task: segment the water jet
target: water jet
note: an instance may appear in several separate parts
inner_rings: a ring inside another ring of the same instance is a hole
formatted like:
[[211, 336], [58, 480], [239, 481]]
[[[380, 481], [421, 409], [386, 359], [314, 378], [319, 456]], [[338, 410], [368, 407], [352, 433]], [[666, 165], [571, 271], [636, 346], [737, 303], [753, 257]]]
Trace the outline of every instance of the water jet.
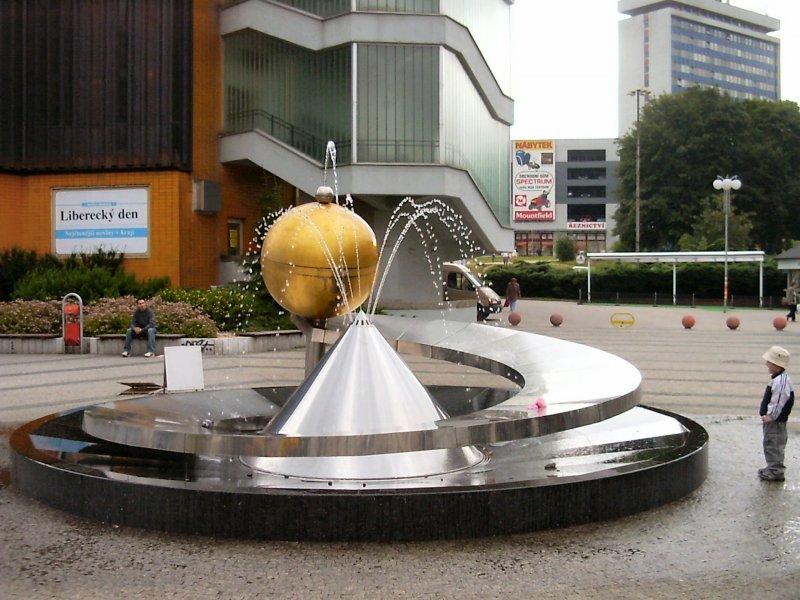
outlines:
[[[629, 362], [595, 348], [508, 328], [436, 318], [407, 318], [374, 314], [380, 289], [375, 265], [391, 266], [392, 252], [384, 256], [360, 221], [342, 213], [332, 223], [310, 216], [331, 211], [314, 205], [288, 211], [289, 226], [262, 250], [265, 283], [282, 304], [304, 321], [310, 360], [307, 378], [298, 386], [223, 389], [131, 396], [44, 417], [23, 426], [12, 434], [13, 480], [21, 492], [63, 510], [108, 523], [202, 535], [285, 540], [412, 540], [502, 535], [612, 518], [658, 506], [691, 492], [706, 479], [708, 434], [685, 417], [641, 406], [641, 374]], [[406, 365], [402, 356], [421, 356], [448, 364], [454, 374], [460, 366], [480, 368], [506, 382], [477, 389], [453, 384], [425, 388]], [[396, 219], [405, 231], [425, 231], [424, 221], [435, 213], [435, 202]], [[326, 248], [302, 249], [290, 231], [306, 226], [302, 239]], [[311, 288], [325, 299], [315, 304], [300, 302]], [[363, 289], [376, 293], [367, 301]]]

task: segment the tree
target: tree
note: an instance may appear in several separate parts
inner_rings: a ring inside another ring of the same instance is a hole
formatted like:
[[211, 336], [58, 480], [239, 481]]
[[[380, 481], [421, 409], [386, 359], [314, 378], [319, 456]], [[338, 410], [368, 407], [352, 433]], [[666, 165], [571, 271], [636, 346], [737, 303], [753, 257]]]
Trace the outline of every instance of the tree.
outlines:
[[[666, 94], [653, 99], [644, 106], [639, 123], [640, 147], [640, 247], [644, 250], [675, 250], [684, 236], [708, 239], [708, 234], [694, 231], [696, 224], [708, 207], [707, 202], [713, 181], [717, 175], [738, 175], [743, 183], [742, 189], [731, 195], [731, 223], [741, 214], [750, 214], [752, 223], [751, 242], [766, 251], [776, 253], [789, 246], [800, 225], [800, 183], [793, 177], [800, 169], [800, 112], [796, 103], [758, 100], [737, 101], [714, 89], [694, 87], [678, 94]], [[635, 247], [635, 193], [636, 127], [620, 139], [619, 206], [615, 216], [617, 233], [624, 249], [631, 250]], [[702, 218], [709, 224], [714, 217], [712, 211]]]
[[555, 243], [555, 254], [558, 260], [562, 262], [567, 262], [574, 261], [576, 256], [576, 245], [574, 240], [569, 235], [565, 235], [558, 238]]
[[[705, 206], [692, 225], [692, 232], [683, 234], [679, 240], [679, 250], [684, 251], [720, 251], [725, 249], [725, 219], [722, 204], [722, 200], [709, 197], [704, 200]], [[732, 209], [728, 219], [728, 250], [749, 250], [752, 246], [750, 235], [752, 225], [749, 215], [742, 213], [735, 213]]]

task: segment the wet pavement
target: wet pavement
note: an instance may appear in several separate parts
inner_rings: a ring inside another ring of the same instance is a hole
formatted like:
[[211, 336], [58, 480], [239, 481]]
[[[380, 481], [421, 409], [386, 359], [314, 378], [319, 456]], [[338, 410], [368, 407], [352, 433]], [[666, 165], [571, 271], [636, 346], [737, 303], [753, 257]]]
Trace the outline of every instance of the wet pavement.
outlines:
[[[644, 403], [691, 416], [707, 429], [711, 438], [708, 480], [695, 492], [675, 503], [611, 522], [497, 538], [413, 543], [293, 543], [222, 540], [113, 527], [87, 521], [39, 504], [18, 494], [9, 478], [8, 434], [16, 426], [41, 415], [113, 398], [124, 388], [119, 381], [161, 382], [163, 361], [152, 359], [89, 355], [0, 355], [0, 598], [340, 598], [510, 598], [595, 599], [728, 598], [800, 599], [800, 414], [791, 419], [785, 483], [760, 482], [755, 475], [763, 460], [757, 408], [768, 374], [760, 355], [772, 344], [781, 344], [796, 356], [789, 374], [800, 373], [800, 323], [790, 323], [784, 331], [776, 331], [771, 322], [781, 311], [735, 309], [727, 313], [701, 309], [604, 306], [522, 301], [520, 329], [587, 344], [609, 351], [631, 361], [643, 374]], [[303, 351], [203, 358], [206, 387], [231, 387], [297, 383], [303, 375]], [[492, 385], [498, 380], [480, 372], [415, 358], [408, 361], [425, 384]], [[614, 327], [615, 313], [630, 313], [636, 322], [629, 328]], [[680, 325], [683, 314], [694, 315], [697, 324], [689, 331]], [[737, 316], [742, 324], [735, 331], [725, 327], [726, 316]], [[565, 320], [558, 329], [549, 324], [549, 315], [558, 312]], [[487, 326], [507, 326], [505, 312]]]

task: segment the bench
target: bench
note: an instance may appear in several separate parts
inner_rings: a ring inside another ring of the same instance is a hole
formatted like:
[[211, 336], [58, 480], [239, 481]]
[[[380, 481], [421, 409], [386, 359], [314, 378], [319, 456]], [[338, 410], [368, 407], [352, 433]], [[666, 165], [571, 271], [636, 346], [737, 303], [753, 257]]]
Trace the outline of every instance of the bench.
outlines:
[[305, 345], [305, 340], [302, 331], [293, 329], [291, 330], [278, 330], [254, 332], [243, 332], [238, 335], [251, 339], [250, 352], [256, 353], [283, 350], [291, 350]]
[[[122, 354], [124, 348], [125, 334], [101, 334], [94, 337], [96, 348], [89, 351], [92, 353], [103, 354]], [[158, 333], [156, 337], [156, 354], [163, 354], [165, 346], [177, 346], [181, 340], [185, 337], [183, 334], [162, 334]], [[131, 356], [142, 355], [147, 351], [147, 339], [144, 337], [134, 337], [131, 349]]]
[[57, 354], [64, 353], [64, 341], [61, 334], [0, 334], [0, 354]]

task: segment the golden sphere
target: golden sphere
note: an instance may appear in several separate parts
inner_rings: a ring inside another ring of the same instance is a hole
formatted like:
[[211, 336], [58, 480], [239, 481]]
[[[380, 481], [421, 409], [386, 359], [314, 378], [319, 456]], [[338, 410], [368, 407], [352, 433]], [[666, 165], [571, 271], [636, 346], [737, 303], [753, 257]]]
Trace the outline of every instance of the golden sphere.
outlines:
[[262, 276], [271, 295], [286, 310], [308, 319], [322, 319], [344, 314], [358, 308], [368, 297], [372, 289], [377, 271], [378, 253], [376, 238], [370, 226], [357, 214], [320, 196], [318, 191], [318, 201], [294, 207], [279, 218], [268, 231], [262, 247], [261, 264]]

